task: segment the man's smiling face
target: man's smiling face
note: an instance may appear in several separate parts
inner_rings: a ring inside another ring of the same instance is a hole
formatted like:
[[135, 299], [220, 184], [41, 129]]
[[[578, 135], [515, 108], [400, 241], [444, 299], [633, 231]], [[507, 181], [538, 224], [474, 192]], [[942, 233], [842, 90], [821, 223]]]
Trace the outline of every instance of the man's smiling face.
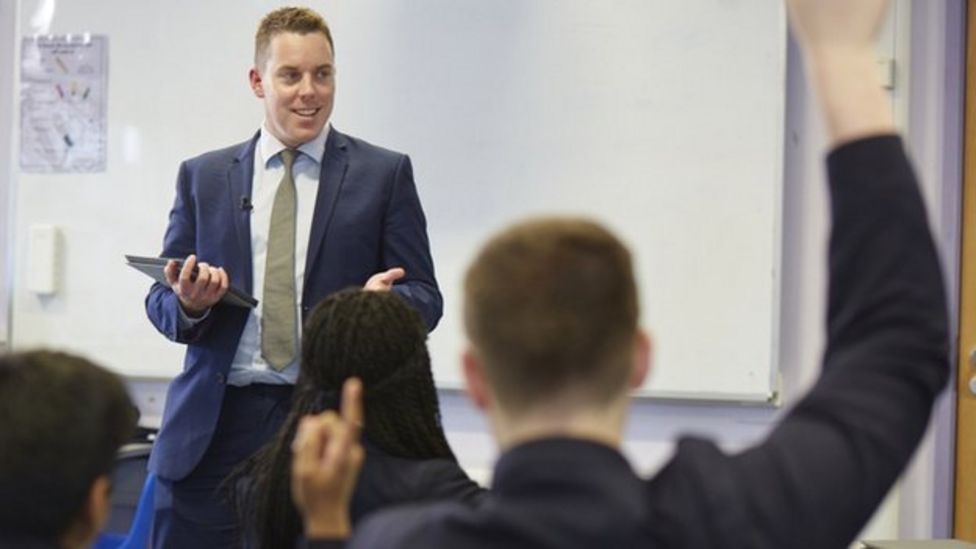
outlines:
[[321, 131], [330, 118], [334, 104], [335, 82], [334, 56], [328, 40], [324, 34], [316, 32], [305, 34], [286, 32], [271, 37], [263, 67], [255, 67], [250, 73], [251, 87], [257, 97], [263, 99], [267, 126], [270, 132], [285, 145], [294, 148], [315, 138]]

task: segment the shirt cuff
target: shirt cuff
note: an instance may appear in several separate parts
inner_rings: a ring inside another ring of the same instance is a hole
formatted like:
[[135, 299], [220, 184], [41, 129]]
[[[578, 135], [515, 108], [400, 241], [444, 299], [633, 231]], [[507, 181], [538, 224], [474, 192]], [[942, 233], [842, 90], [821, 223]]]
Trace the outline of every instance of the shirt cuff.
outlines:
[[177, 306], [178, 312], [178, 322], [181, 330], [186, 330], [192, 328], [207, 318], [211, 309], [207, 309], [202, 316], [194, 318], [189, 316], [178, 302]]

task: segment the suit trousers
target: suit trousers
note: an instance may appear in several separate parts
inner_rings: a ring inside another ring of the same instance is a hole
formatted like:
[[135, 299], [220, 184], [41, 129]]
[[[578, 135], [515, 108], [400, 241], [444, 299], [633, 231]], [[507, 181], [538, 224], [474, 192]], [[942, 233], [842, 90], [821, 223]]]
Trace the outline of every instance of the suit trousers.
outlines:
[[227, 386], [217, 425], [209, 446], [199, 463], [187, 477], [177, 480], [159, 479], [156, 490], [152, 534], [152, 546], [156, 549], [235, 548], [241, 546], [241, 530], [235, 512], [228, 499], [227, 487], [221, 486], [229, 473], [274, 437], [290, 410], [292, 386], [255, 384], [243, 387]]

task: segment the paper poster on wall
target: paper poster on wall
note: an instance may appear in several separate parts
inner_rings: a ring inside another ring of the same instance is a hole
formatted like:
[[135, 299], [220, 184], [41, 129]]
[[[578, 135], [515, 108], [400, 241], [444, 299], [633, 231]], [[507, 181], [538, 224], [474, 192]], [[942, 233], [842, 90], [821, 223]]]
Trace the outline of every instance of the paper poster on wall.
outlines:
[[21, 115], [20, 165], [21, 171], [38, 173], [63, 172], [68, 173], [105, 171], [107, 160], [107, 37], [100, 35], [52, 35], [25, 37], [22, 42], [20, 111]]

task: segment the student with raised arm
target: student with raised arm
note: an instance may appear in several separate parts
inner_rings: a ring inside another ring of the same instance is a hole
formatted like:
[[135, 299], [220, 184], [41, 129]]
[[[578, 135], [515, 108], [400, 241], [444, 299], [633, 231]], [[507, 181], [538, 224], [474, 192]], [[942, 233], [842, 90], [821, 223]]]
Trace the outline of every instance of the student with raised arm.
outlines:
[[350, 389], [347, 415], [309, 419], [295, 443], [293, 497], [305, 516], [309, 547], [470, 548], [684, 547], [695, 548], [842, 548], [854, 539], [903, 470], [924, 433], [934, 400], [948, 378], [947, 316], [942, 276], [916, 180], [894, 128], [886, 97], [875, 77], [873, 45], [886, 3], [878, 0], [788, 0], [791, 22], [827, 121], [832, 147], [827, 159], [833, 225], [830, 239], [827, 342], [820, 379], [759, 445], [729, 456], [708, 439], [682, 438], [667, 465], [649, 481], [638, 478], [619, 451], [630, 390], [642, 381], [650, 366], [650, 340], [638, 326], [637, 296], [630, 256], [618, 239], [597, 224], [579, 219], [540, 219], [519, 224], [492, 238], [476, 257], [465, 279], [464, 318], [469, 345], [462, 361], [470, 397], [487, 414], [502, 451], [487, 498], [475, 509], [451, 503], [408, 506], [380, 513], [358, 525], [350, 540], [344, 518], [350, 483], [358, 465], [356, 393]]

